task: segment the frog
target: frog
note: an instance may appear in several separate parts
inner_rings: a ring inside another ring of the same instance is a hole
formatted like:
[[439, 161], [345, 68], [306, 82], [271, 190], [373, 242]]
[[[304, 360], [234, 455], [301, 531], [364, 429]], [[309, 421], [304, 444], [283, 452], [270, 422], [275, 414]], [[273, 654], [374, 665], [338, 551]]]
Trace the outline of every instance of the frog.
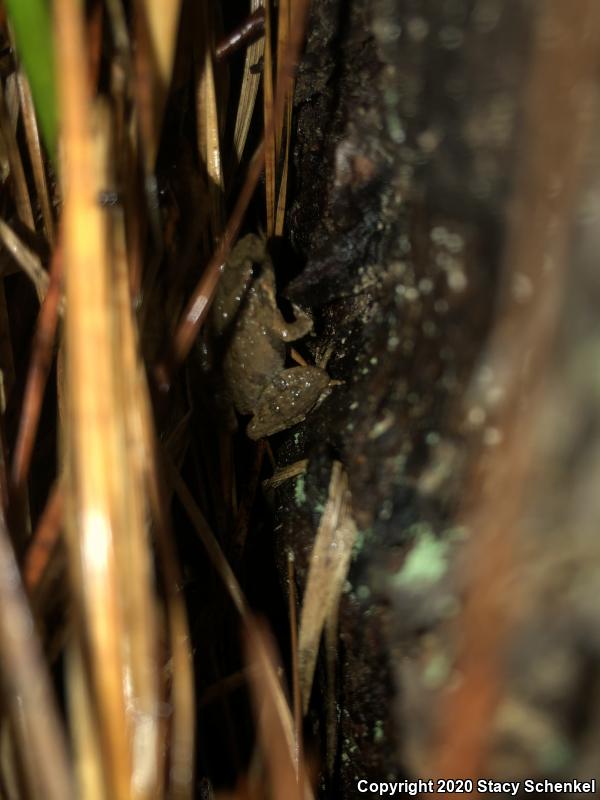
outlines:
[[287, 344], [302, 338], [312, 332], [313, 322], [311, 316], [293, 304], [294, 322], [286, 321], [277, 303], [274, 267], [263, 235], [249, 234], [241, 239], [233, 249], [223, 269], [212, 308], [212, 328], [222, 355], [222, 372], [228, 394], [238, 414], [253, 416], [245, 431], [251, 440], [267, 437], [300, 423], [325, 395], [331, 382], [328, 373], [320, 366], [301, 365], [285, 368]]

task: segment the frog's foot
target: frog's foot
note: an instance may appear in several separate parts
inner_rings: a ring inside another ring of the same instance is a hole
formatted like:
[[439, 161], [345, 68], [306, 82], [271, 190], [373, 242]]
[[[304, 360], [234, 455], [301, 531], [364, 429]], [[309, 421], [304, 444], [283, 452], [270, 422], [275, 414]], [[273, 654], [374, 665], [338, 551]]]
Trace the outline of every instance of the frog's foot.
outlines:
[[295, 318], [294, 322], [289, 323], [282, 320], [280, 331], [281, 338], [285, 341], [295, 341], [303, 337], [312, 331], [313, 327], [313, 321], [311, 315], [301, 309], [301, 308], [293, 304], [293, 309]]
[[275, 434], [303, 421], [305, 417], [316, 404], [322, 394], [330, 384], [329, 377], [326, 372], [316, 367], [291, 367], [278, 373], [266, 387], [260, 397], [253, 418], [247, 428], [247, 435], [254, 440]]

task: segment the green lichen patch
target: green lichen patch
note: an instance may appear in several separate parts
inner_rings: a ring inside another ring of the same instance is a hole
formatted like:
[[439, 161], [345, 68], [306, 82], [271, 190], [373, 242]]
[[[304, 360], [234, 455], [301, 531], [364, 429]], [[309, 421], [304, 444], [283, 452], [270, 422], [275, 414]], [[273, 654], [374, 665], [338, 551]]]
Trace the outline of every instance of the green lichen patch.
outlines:
[[414, 543], [401, 569], [394, 575], [393, 580], [394, 587], [400, 589], [411, 589], [420, 588], [424, 585], [438, 582], [447, 571], [450, 542], [446, 539], [437, 538], [429, 526], [425, 524], [417, 524], [411, 529], [414, 534]]
[[303, 505], [306, 501], [305, 480], [304, 475], [300, 475], [296, 480], [295, 484], [294, 493], [296, 505], [299, 506]]

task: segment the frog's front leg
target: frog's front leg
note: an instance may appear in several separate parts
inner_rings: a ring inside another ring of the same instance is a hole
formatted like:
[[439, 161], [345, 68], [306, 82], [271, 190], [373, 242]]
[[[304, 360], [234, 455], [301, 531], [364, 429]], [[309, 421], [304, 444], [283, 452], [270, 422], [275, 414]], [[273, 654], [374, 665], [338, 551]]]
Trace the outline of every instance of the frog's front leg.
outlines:
[[313, 327], [313, 321], [311, 316], [296, 305], [293, 305], [293, 309], [295, 318], [294, 322], [287, 322], [280, 313], [277, 328], [279, 335], [283, 341], [287, 341], [291, 342], [300, 339], [312, 331]]

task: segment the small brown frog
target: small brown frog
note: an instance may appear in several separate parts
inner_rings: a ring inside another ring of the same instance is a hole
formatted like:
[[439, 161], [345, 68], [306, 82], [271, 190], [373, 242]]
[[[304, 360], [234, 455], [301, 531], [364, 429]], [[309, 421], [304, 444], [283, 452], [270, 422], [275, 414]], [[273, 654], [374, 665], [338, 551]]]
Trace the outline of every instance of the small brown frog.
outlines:
[[285, 369], [286, 343], [300, 339], [312, 330], [312, 319], [295, 306], [295, 321], [291, 323], [285, 321], [276, 303], [274, 270], [263, 239], [252, 233], [240, 240], [232, 252], [222, 274], [212, 310], [212, 328], [223, 349], [223, 372], [228, 391], [238, 414], [254, 415], [247, 428], [247, 435], [254, 440], [274, 434], [302, 421], [331, 383], [324, 369], [310, 366], [298, 366]]

